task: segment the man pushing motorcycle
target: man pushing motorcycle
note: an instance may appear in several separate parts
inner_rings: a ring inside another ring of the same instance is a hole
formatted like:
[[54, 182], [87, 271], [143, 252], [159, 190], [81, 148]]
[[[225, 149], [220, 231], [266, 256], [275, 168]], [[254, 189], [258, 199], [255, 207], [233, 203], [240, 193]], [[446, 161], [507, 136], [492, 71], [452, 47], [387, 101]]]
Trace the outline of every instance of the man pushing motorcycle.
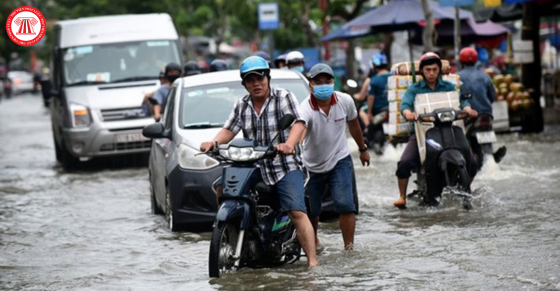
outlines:
[[[301, 149], [298, 144], [301, 139], [305, 129], [297, 100], [290, 92], [284, 89], [270, 87], [270, 70], [268, 62], [259, 56], [252, 56], [245, 59], [240, 66], [240, 72], [243, 86], [250, 93], [237, 101], [228, 119], [221, 130], [212, 141], [201, 143], [200, 150], [206, 152], [220, 144], [228, 144], [242, 129], [244, 137], [256, 140], [259, 144], [268, 145], [278, 136], [278, 142], [277, 149], [280, 154], [273, 159], [259, 161], [262, 177], [266, 185], [276, 185], [282, 211], [287, 211], [296, 228], [298, 239], [307, 256], [308, 266], [312, 267], [318, 265], [316, 258], [316, 250], [313, 227], [306, 213], [306, 206], [304, 200], [304, 186], [303, 179]], [[279, 123], [280, 118], [287, 114], [293, 114], [296, 120], [287, 136], [283, 133]]]
[[[414, 84], [407, 89], [400, 106], [401, 112], [407, 121], [416, 121], [418, 117], [414, 110], [414, 102], [417, 94], [426, 93], [443, 92], [456, 91], [455, 85], [441, 79], [442, 67], [442, 62], [439, 56], [431, 51], [421, 56], [419, 63], [419, 71], [424, 79]], [[394, 202], [394, 207], [403, 208], [406, 206], [407, 189], [409, 178], [412, 174], [412, 170], [419, 167], [421, 162], [416, 137], [413, 133], [409, 139], [397, 167], [396, 175], [398, 179], [398, 186], [400, 196], [398, 200]], [[469, 102], [465, 99], [461, 101], [460, 106], [468, 113], [470, 117], [477, 117], [477, 112], [471, 108]], [[470, 157], [471, 163], [470, 175], [472, 180], [476, 173], [476, 162], [471, 153]]]

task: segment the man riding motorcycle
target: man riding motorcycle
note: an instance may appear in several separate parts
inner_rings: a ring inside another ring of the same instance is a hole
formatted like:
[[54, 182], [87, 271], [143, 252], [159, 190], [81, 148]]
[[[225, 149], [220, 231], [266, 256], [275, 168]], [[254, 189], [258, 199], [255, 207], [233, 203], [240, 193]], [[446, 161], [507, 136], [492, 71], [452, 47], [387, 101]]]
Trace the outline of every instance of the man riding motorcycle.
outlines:
[[[419, 71], [423, 78], [421, 81], [414, 84], [407, 89], [400, 106], [402, 115], [409, 121], [416, 121], [418, 117], [414, 110], [414, 102], [417, 94], [425, 93], [444, 92], [455, 91], [455, 85], [441, 79], [442, 62], [439, 56], [431, 51], [421, 56], [419, 63]], [[417, 168], [421, 165], [420, 156], [415, 134], [411, 135], [397, 167], [396, 175], [398, 179], [398, 185], [400, 197], [394, 204], [395, 207], [402, 208], [406, 207], [406, 198], [408, 182], [413, 170]], [[471, 108], [468, 100], [461, 100], [461, 107], [468, 113], [470, 117], [477, 117], [477, 112]], [[471, 179], [476, 175], [476, 163], [471, 153], [471, 167], [470, 171]]]
[[[296, 226], [298, 240], [307, 255], [309, 267], [318, 265], [316, 258], [316, 251], [313, 228], [309, 219], [306, 214], [303, 179], [301, 149], [298, 143], [301, 139], [305, 129], [300, 113], [299, 105], [293, 94], [284, 89], [270, 87], [270, 68], [267, 61], [257, 56], [252, 56], [245, 59], [239, 68], [243, 86], [250, 93], [236, 102], [229, 118], [222, 129], [212, 141], [202, 143], [200, 147], [201, 151], [207, 152], [215, 146], [228, 143], [237, 135], [239, 131], [243, 131], [244, 137], [252, 139], [262, 145], [268, 145], [277, 135], [279, 140], [277, 147], [279, 154], [273, 159], [259, 161], [263, 181], [268, 185], [275, 185], [280, 198], [281, 210], [288, 212], [290, 218]], [[280, 134], [279, 122], [281, 115], [292, 114], [297, 119], [290, 131], [289, 135]], [[277, 113], [277, 108], [283, 111]]]
[[[487, 115], [492, 117], [492, 104], [495, 100], [495, 96], [496, 94], [493, 82], [487, 74], [475, 67], [478, 59], [478, 54], [473, 48], [468, 47], [461, 49], [459, 56], [460, 61], [463, 67], [461, 71], [457, 73], [460, 77], [462, 83], [461, 91], [464, 92], [472, 93], [473, 97], [469, 102], [472, 108], [477, 111], [480, 116]], [[499, 163], [505, 155], [507, 151], [507, 147], [503, 146], [493, 154], [495, 162]], [[472, 142], [477, 143], [476, 138], [470, 138], [472, 148]], [[491, 143], [489, 144], [490, 152], [493, 152]], [[477, 157], [477, 161], [482, 161], [482, 157]], [[479, 167], [483, 166], [479, 162]]]
[[386, 112], [388, 108], [388, 100], [387, 83], [388, 79], [391, 74], [387, 69], [388, 65], [388, 61], [386, 55], [382, 53], [378, 53], [372, 57], [372, 66], [376, 73], [376, 75], [371, 78], [368, 96], [368, 118], [370, 122], [369, 124], [367, 137], [372, 146], [375, 153], [379, 155], [382, 154], [382, 148], [384, 144], [385, 138], [383, 130], [383, 122], [376, 122], [373, 120], [375, 116], [385, 111]]

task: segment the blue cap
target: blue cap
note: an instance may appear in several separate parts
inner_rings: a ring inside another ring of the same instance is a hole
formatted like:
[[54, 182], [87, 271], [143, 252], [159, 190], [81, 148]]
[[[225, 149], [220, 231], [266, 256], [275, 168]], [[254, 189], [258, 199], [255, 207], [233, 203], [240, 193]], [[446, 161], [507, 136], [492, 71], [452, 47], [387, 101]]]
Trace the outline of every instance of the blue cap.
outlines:
[[376, 53], [372, 58], [372, 64], [376, 66], [388, 65], [388, 61], [386, 55], [382, 53]]

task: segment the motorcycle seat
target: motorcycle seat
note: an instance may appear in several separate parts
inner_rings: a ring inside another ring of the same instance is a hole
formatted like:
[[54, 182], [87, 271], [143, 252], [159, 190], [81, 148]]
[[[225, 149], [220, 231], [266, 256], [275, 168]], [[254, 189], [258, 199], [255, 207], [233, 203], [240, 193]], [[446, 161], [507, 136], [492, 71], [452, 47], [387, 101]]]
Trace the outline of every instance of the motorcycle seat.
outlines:
[[268, 185], [263, 182], [264, 181], [260, 181], [256, 183], [253, 189], [257, 192], [260, 193], [272, 193], [276, 191], [275, 186]]

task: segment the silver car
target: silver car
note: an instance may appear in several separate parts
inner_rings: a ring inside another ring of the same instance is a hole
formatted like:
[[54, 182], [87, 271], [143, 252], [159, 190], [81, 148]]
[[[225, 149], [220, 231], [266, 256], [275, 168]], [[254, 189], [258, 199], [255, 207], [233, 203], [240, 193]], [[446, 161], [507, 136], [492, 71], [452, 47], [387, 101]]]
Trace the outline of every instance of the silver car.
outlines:
[[[171, 230], [175, 231], [185, 226], [190, 229], [205, 228], [213, 224], [218, 207], [216, 193], [223, 167], [215, 160], [199, 151], [200, 144], [205, 141], [212, 140], [221, 129], [228, 118], [235, 102], [247, 94], [237, 70], [231, 70], [190, 76], [177, 80], [170, 91], [162, 120], [145, 128], [144, 135], [154, 138], [149, 158], [149, 177], [151, 188], [151, 206], [153, 214], [164, 214]], [[308, 82], [303, 75], [290, 70], [280, 70], [272, 69], [271, 74], [271, 86], [289, 90], [300, 102], [309, 95]], [[326, 211], [332, 211], [332, 203], [328, 194], [322, 208]]]

